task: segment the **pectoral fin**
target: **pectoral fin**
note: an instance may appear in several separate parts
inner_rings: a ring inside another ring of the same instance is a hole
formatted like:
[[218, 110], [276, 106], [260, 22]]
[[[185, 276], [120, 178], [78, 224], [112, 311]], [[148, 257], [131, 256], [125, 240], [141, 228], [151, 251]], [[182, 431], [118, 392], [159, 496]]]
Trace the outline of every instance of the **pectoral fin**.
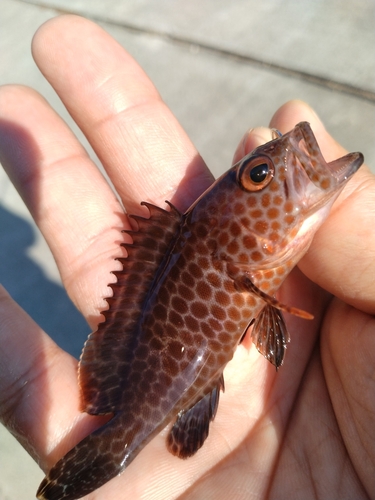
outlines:
[[268, 305], [273, 307], [273, 308], [281, 310], [302, 318], [311, 320], [315, 317], [313, 315], [301, 309], [281, 303], [276, 298], [272, 297], [258, 288], [247, 276], [242, 276], [241, 279], [236, 279], [235, 283], [238, 288], [252, 293], [263, 299]]
[[167, 446], [170, 452], [180, 458], [187, 458], [195, 454], [201, 447], [208, 436], [210, 423], [215, 417], [219, 401], [220, 389], [224, 389], [224, 380], [222, 374], [217, 384], [211, 392], [207, 394], [192, 407], [186, 411], [180, 413], [167, 438]]
[[253, 341], [260, 353], [277, 368], [282, 365], [287, 344], [290, 340], [289, 334], [282, 313], [284, 311], [299, 317], [312, 320], [315, 317], [311, 314], [298, 308], [281, 303], [276, 298], [269, 295], [254, 284], [246, 273], [241, 273], [241, 268], [228, 262], [227, 267], [228, 275], [232, 277], [237, 290], [243, 292], [248, 292], [262, 299], [266, 304], [255, 320], [253, 319], [249, 326], [253, 325], [252, 336]]

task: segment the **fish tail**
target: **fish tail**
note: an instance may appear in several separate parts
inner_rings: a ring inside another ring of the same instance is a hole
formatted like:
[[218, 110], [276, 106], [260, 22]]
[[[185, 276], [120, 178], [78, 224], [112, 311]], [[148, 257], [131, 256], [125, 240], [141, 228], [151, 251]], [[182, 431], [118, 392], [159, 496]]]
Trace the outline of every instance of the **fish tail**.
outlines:
[[76, 500], [88, 494], [122, 472], [143, 447], [135, 445], [133, 437], [140, 433], [130, 425], [118, 414], [106, 424], [82, 440], [53, 466], [40, 485], [36, 495], [39, 500]]

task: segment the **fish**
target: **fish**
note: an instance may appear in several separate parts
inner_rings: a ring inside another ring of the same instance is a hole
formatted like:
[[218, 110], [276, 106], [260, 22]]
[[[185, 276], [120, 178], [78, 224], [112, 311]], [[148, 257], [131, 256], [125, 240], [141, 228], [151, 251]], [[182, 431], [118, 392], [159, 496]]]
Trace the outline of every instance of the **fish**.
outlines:
[[328, 163], [324, 159], [310, 125], [302, 121], [284, 136], [275, 130], [272, 141], [258, 147], [235, 164], [206, 190], [185, 213], [180, 213], [169, 201], [167, 210], [143, 201], [149, 212], [149, 218], [130, 214], [131, 229], [123, 231], [131, 237], [132, 243], [123, 243], [128, 257], [118, 258], [124, 268], [114, 272], [118, 282], [109, 285], [114, 293], [107, 299], [108, 309], [103, 312], [104, 320], [86, 341], [80, 360], [78, 378], [81, 392], [82, 410], [91, 415], [110, 415], [108, 421], [77, 444], [51, 468], [38, 489], [37, 498], [47, 500], [74, 500], [88, 494], [123, 472], [138, 454], [162, 429], [171, 424], [166, 444], [169, 451], [177, 457], [188, 458], [197, 452], [206, 439], [218, 408], [220, 392], [224, 389], [223, 370], [248, 331], [258, 351], [278, 369], [283, 363], [287, 345], [290, 338], [283, 315], [285, 311], [307, 319], [313, 318], [309, 313], [277, 301], [275, 294], [289, 273], [307, 251], [315, 233], [327, 216], [333, 203], [344, 186], [364, 161], [362, 153], [351, 153]]

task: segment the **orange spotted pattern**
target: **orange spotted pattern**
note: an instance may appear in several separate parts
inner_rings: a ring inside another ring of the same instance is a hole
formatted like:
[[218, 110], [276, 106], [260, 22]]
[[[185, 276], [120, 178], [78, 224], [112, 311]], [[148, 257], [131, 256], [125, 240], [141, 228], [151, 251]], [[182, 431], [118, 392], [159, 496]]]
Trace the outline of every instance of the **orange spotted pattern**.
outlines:
[[316, 230], [345, 182], [359, 167], [362, 161], [360, 154], [354, 153], [329, 164], [325, 163], [308, 123], [301, 123], [290, 132], [258, 148], [223, 175], [182, 216], [171, 206], [169, 212], [148, 204], [151, 218], [133, 217], [134, 229], [127, 232], [134, 242], [127, 244], [128, 258], [121, 259], [123, 270], [115, 272], [118, 282], [112, 285], [113, 297], [108, 299], [109, 309], [104, 312], [105, 320], [87, 341], [81, 358], [79, 375], [83, 410], [93, 415], [112, 414], [112, 419], [79, 443], [52, 468], [38, 489], [38, 498], [52, 500], [74, 500], [89, 493], [123, 471], [152, 437], [170, 422], [174, 422], [167, 441], [168, 448], [174, 454], [185, 458], [195, 453], [204, 442], [218, 406], [219, 394], [224, 385], [223, 371], [253, 319], [255, 331], [261, 329], [256, 343], [259, 350], [278, 367], [282, 362], [285, 345], [278, 340], [280, 336], [287, 341], [289, 337], [280, 312], [281, 305], [273, 297], [285, 278], [307, 249]]

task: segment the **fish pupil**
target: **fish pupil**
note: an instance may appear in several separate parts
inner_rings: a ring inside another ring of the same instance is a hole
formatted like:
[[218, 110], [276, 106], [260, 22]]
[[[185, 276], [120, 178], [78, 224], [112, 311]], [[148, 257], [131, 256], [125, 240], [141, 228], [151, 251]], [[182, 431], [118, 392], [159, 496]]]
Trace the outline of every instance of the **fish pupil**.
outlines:
[[252, 182], [257, 183], [263, 182], [267, 176], [269, 169], [269, 167], [266, 162], [261, 164], [257, 165], [250, 170], [249, 174], [252, 181]]

